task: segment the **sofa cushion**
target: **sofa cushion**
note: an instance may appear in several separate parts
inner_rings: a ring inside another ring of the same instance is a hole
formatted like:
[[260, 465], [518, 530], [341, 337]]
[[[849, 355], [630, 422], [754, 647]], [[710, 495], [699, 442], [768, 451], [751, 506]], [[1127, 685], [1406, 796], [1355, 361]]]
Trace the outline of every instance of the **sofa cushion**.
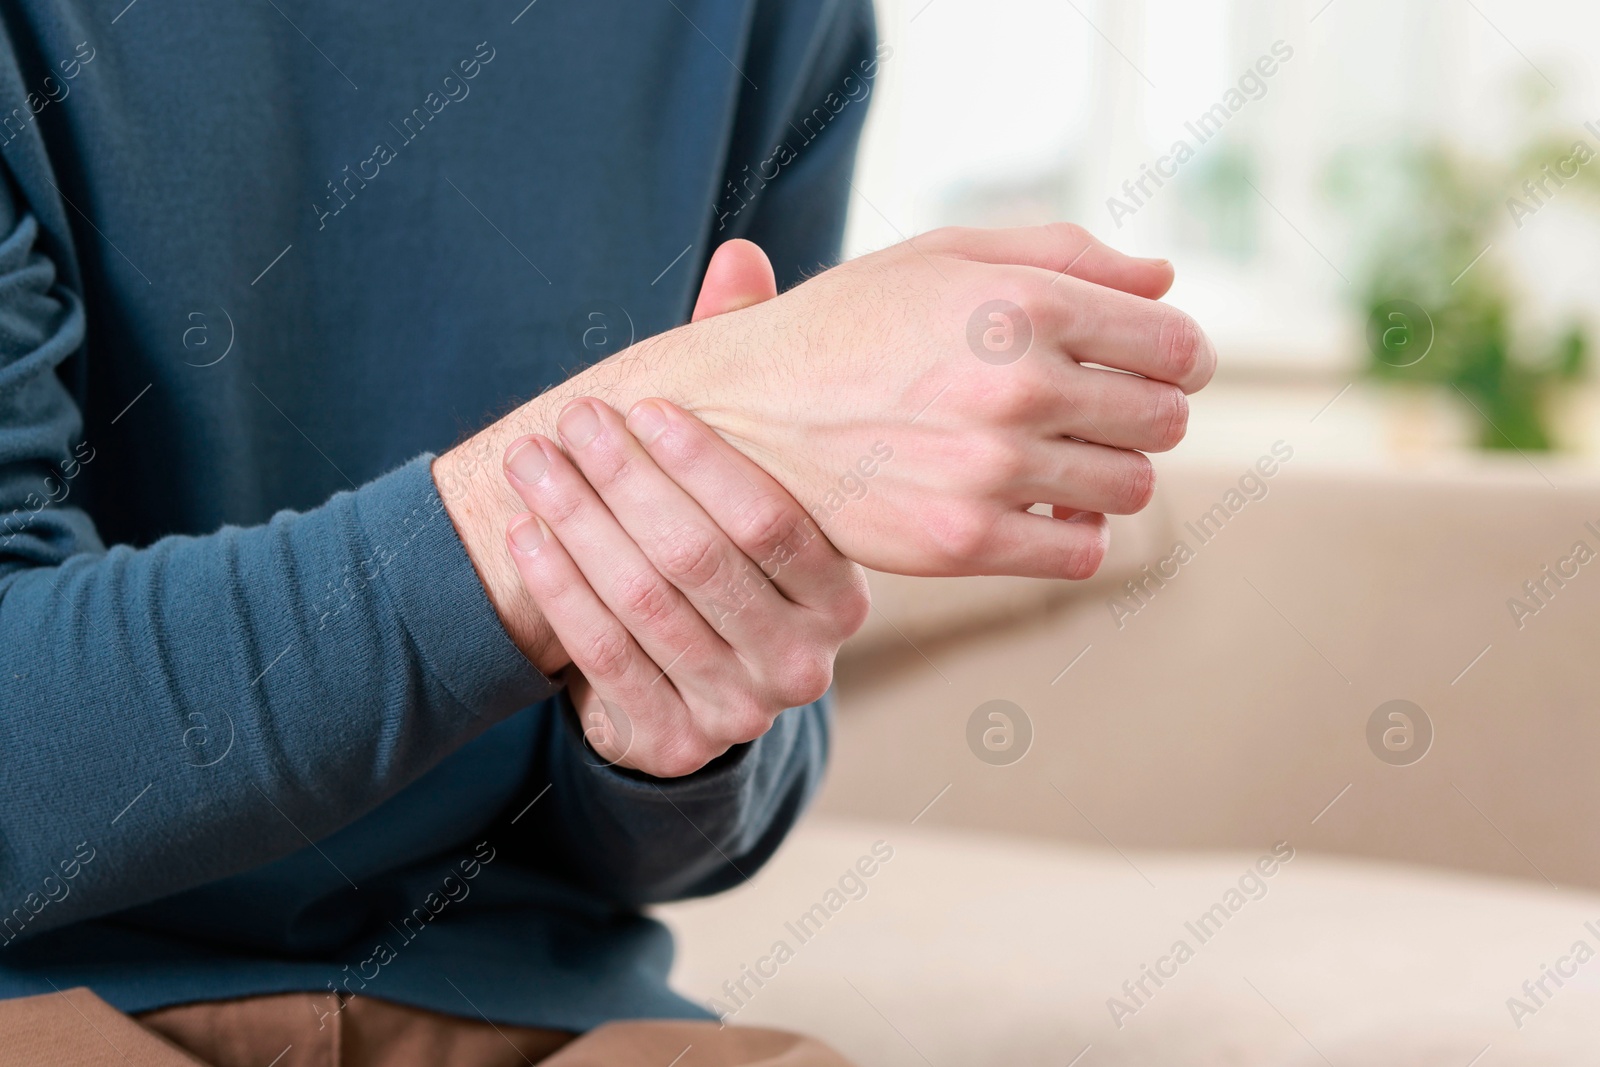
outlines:
[[1293, 842], [1248, 853], [1115, 851], [892, 824], [831, 819], [810, 821], [750, 884], [723, 896], [664, 907], [658, 912], [679, 937], [675, 986], [738, 1023], [780, 1026], [817, 1035], [865, 1066], [1195, 1064], [1432, 1067], [1593, 1064], [1600, 1019], [1600, 895], [1560, 892], [1539, 884], [1291, 851]]

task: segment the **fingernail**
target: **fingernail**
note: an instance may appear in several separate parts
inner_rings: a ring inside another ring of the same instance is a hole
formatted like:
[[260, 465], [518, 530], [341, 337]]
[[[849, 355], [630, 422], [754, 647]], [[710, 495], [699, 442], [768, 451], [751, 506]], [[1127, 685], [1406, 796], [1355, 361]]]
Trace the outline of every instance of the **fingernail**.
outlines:
[[598, 435], [601, 429], [599, 418], [589, 403], [577, 403], [567, 409], [558, 420], [558, 431], [564, 443], [570, 448], [580, 448], [586, 445]]
[[1144, 260], [1154, 266], [1170, 266], [1170, 260], [1163, 258], [1156, 258], [1146, 257]]
[[513, 478], [525, 485], [533, 485], [542, 478], [548, 467], [548, 460], [539, 444], [531, 439], [527, 439], [516, 446], [505, 458], [504, 465]]
[[668, 428], [664, 414], [658, 405], [646, 400], [633, 407], [626, 421], [629, 429], [643, 444], [651, 444]]
[[538, 551], [545, 544], [546, 537], [542, 521], [535, 516], [528, 515], [515, 522], [509, 529], [509, 536], [514, 548], [521, 552], [531, 554]]

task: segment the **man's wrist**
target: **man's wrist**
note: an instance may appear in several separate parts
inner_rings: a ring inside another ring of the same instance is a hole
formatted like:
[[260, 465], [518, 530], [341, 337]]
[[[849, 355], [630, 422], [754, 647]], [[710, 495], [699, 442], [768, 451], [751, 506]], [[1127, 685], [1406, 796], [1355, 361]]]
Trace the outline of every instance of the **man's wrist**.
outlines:
[[648, 370], [657, 362], [647, 357], [655, 337], [592, 367], [526, 403], [433, 461], [431, 472], [440, 497], [493, 606], [511, 639], [540, 671], [551, 678], [571, 662], [541, 610], [525, 589], [506, 548], [506, 531], [511, 518], [527, 509], [507, 482], [502, 465], [506, 450], [514, 441], [533, 433], [557, 440], [556, 422], [562, 408], [574, 397], [595, 396], [623, 412], [639, 400], [656, 395], [677, 401], [679, 397]]
[[[454, 450], [435, 459], [431, 471], [440, 497], [491, 604], [511, 640], [546, 677], [553, 677], [569, 660], [539, 608], [523, 588], [504, 546], [504, 533], [511, 506], [487, 477], [468, 471], [488, 471], [498, 477], [498, 463], [492, 469], [469, 454], [463, 457]], [[462, 447], [474, 445], [475, 438]]]

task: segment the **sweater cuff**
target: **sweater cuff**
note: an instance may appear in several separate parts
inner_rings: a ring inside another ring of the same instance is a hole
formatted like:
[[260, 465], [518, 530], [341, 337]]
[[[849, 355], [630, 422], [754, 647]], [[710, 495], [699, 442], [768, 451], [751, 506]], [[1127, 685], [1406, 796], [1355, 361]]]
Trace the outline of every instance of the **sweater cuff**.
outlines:
[[550, 696], [558, 688], [522, 654], [506, 632], [455, 529], [431, 475], [432, 454], [424, 454], [358, 490], [357, 512], [367, 545], [366, 573], [384, 575], [383, 588], [425, 667], [470, 714], [501, 718]]

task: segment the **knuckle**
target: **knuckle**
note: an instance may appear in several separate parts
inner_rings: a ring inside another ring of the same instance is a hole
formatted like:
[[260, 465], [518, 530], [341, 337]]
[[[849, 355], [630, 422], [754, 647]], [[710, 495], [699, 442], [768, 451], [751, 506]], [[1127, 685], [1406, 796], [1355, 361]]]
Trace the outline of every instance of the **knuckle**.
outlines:
[[1175, 311], [1164, 320], [1161, 329], [1159, 357], [1173, 381], [1185, 381], [1194, 376], [1200, 369], [1206, 342], [1198, 325], [1189, 315]]
[[559, 529], [570, 525], [575, 519], [579, 518], [583, 510], [584, 502], [580, 495], [561, 487], [556, 487], [543, 494], [537, 503], [536, 512], [552, 529]]
[[603, 492], [621, 484], [630, 478], [637, 468], [636, 458], [616, 440], [615, 435], [602, 433], [585, 449], [580, 465], [586, 478], [597, 491]]
[[574, 652], [574, 659], [583, 674], [592, 681], [599, 678], [612, 678], [623, 674], [631, 659], [630, 641], [626, 634], [620, 630], [607, 628], [593, 634]]
[[954, 443], [944, 457], [951, 465], [956, 476], [970, 488], [1011, 485], [1024, 471], [1027, 457], [1008, 437], [1004, 427], [1017, 424], [996, 403], [991, 405], [992, 425]]
[[[961, 246], [966, 229], [958, 226], [946, 225], [934, 229], [924, 234], [921, 239], [924, 245], [943, 251]], [[910, 241], [903, 243], [909, 247]]]
[[[703, 433], [693, 431], [674, 418], [668, 420], [667, 425], [644, 450], [662, 471], [672, 476], [694, 471], [704, 466], [714, 454], [714, 449]], [[683, 413], [690, 420], [694, 416]]]
[[1032, 375], [1019, 373], [993, 376], [993, 381], [988, 383], [981, 394], [994, 418], [998, 419], [1001, 425], [1014, 425], [1018, 422], [1030, 419], [1052, 398], [1060, 400], [1047, 386], [1042, 388], [1040, 382]]
[[640, 571], [625, 578], [618, 587], [617, 594], [619, 604], [630, 619], [641, 625], [647, 626], [658, 623], [668, 616], [674, 604], [671, 587], [657, 575], [648, 571]]
[[778, 713], [782, 708], [772, 708], [752, 693], [742, 693], [726, 701], [722, 716], [724, 725], [723, 734], [730, 744], [741, 744], [756, 740], [769, 731]]
[[686, 729], [677, 732], [662, 745], [655, 761], [659, 767], [652, 772], [661, 777], [681, 777], [697, 771], [726, 751], [727, 746], [713, 741], [697, 729]]
[[737, 520], [737, 544], [754, 560], [764, 560], [778, 554], [799, 527], [798, 516], [775, 497], [764, 494], [744, 509]]
[[1163, 452], [1178, 446], [1186, 434], [1189, 411], [1189, 403], [1186, 395], [1177, 387], [1159, 389], [1151, 422], [1155, 432], [1155, 441], [1152, 447]]
[[[542, 551], [531, 565], [521, 571], [525, 588], [533, 599], [544, 609], [545, 614], [566, 609], [577, 601], [583, 591], [582, 586], [586, 584], [574, 570], [570, 571], [564, 567], [550, 565], [550, 556]], [[543, 625], [548, 628], [548, 621], [544, 619]], [[555, 636], [552, 629], [549, 636]]]
[[997, 485], [1013, 485], [1024, 477], [1030, 469], [1029, 456], [1011, 441], [995, 440], [984, 450], [981, 464], [977, 469], [985, 472], [985, 480]]
[[821, 699], [831, 686], [833, 677], [833, 662], [830, 656], [808, 651], [802, 654], [792, 655], [783, 667], [778, 692], [779, 703], [785, 708], [801, 707]]
[[757, 740], [766, 734], [771, 728], [772, 720], [764, 718], [757, 720], [741, 721], [740, 725], [730, 734], [730, 744], [745, 744]]
[[651, 759], [647, 772], [656, 777], [665, 778], [683, 777], [693, 773], [708, 763], [713, 756], [704, 756], [698, 750], [689, 748], [672, 748]]
[[1085, 245], [1091, 238], [1089, 232], [1079, 224], [1063, 221], [1058, 221], [1047, 224], [1047, 230], [1055, 240], [1077, 246]]
[[721, 554], [717, 550], [717, 543], [708, 531], [686, 524], [676, 529], [665, 540], [658, 551], [657, 565], [662, 574], [679, 587], [702, 588], [710, 585], [722, 568]]
[[1068, 545], [1064, 551], [1061, 570], [1064, 578], [1079, 581], [1092, 577], [1104, 562], [1108, 549], [1108, 540], [1103, 523], [1093, 536], [1087, 536]]
[[1154, 493], [1156, 479], [1153, 465], [1147, 456], [1137, 452], [1126, 453], [1127, 461], [1117, 476], [1113, 496], [1123, 513], [1137, 512], [1148, 505]]
[[937, 551], [943, 556], [949, 565], [962, 566], [978, 560], [989, 541], [992, 524], [978, 513], [959, 509], [952, 509], [929, 517], [927, 530]]
[[730, 619], [739, 614], [757, 600], [767, 581], [754, 567], [744, 566], [727, 580], [703, 591], [706, 595], [696, 598], [698, 602], [706, 606], [713, 615], [712, 622], [716, 629], [723, 630]]
[[858, 565], [850, 563], [850, 584], [829, 613], [836, 626], [836, 633], [841, 637], [848, 637], [857, 633], [871, 615], [871, 597], [864, 573]]

